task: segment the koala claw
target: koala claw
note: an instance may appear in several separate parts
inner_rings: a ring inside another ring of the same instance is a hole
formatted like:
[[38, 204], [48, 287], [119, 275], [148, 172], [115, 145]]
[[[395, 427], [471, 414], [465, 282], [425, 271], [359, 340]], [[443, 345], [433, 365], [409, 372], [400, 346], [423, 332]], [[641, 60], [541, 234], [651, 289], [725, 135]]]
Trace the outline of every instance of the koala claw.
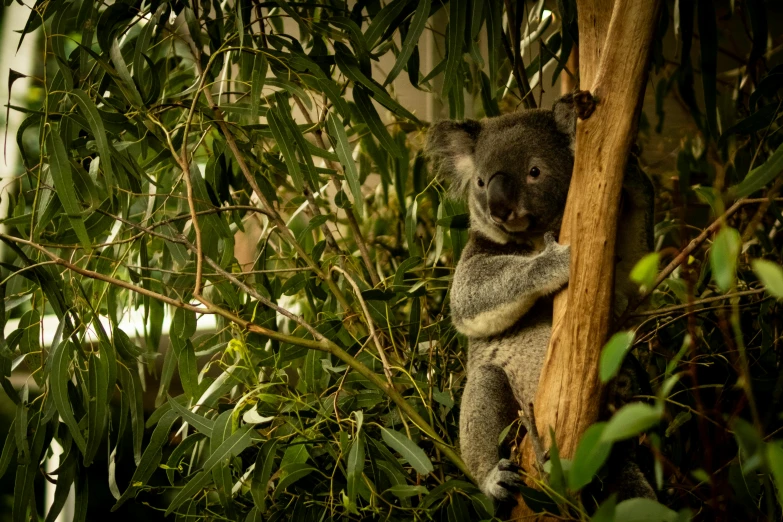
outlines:
[[499, 471], [509, 471], [517, 473], [521, 472], [522, 470], [521, 466], [508, 459], [501, 459], [496, 466]]
[[486, 495], [495, 501], [502, 502], [511, 502], [515, 501], [515, 495], [519, 488], [525, 484], [519, 472], [521, 469], [518, 465], [507, 459], [501, 459], [496, 466], [492, 469], [483, 482], [481, 489]]

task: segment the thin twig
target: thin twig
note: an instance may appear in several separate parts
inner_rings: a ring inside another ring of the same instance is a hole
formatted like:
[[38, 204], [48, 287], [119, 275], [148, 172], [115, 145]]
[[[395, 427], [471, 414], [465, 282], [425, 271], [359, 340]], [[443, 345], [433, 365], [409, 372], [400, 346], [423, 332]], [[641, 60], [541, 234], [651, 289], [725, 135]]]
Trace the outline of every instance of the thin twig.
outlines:
[[[213, 111], [215, 121], [220, 129], [244, 176], [273, 222], [277, 226], [278, 231], [304, 261], [313, 268], [315, 274], [326, 283], [332, 293], [343, 308], [347, 313], [352, 310], [349, 302], [341, 290], [331, 278], [319, 266], [298, 242], [280, 215], [274, 208], [261, 190], [248, 166], [224, 117], [222, 110], [216, 105], [209, 89], [204, 89], [202, 92]], [[204, 74], [200, 62], [200, 54], [189, 34], [185, 32], [184, 36], [188, 42], [194, 57], [194, 62], [200, 74]]]
[[775, 183], [769, 190], [766, 197], [757, 210], [742, 235], [742, 244], [749, 240], [756, 230], [757, 227], [763, 216], [767, 211], [772, 202], [776, 200], [775, 196], [783, 186], [783, 176], [778, 175], [778, 177]]
[[385, 373], [390, 385], [393, 385], [391, 371], [391, 367], [388, 361], [383, 347], [377, 335], [374, 323], [368, 309], [365, 301], [361, 295], [361, 291], [357, 284], [354, 280], [346, 271], [339, 267], [333, 266], [330, 270], [340, 272], [353, 288], [357, 299], [360, 304], [366, 319], [367, 325], [371, 336], [373, 340], [383, 365]]
[[[186, 124], [186, 132], [183, 138], [183, 149], [181, 158], [178, 156], [173, 144], [169, 131], [155, 118], [150, 116], [150, 119], [156, 123], [164, 133], [173, 157], [179, 166], [186, 184], [186, 188], [187, 200], [192, 224], [195, 234], [197, 251], [195, 284], [193, 294], [197, 296], [201, 295], [203, 271], [203, 253], [201, 229], [198, 220], [195, 205], [193, 186], [191, 177], [191, 171], [187, 157], [187, 133], [189, 126], [189, 122], [193, 115], [192, 109]], [[193, 107], [194, 108], [198, 95], [194, 96]], [[203, 87], [205, 75], [200, 82]]]
[[[665, 315], [671, 312], [685, 309], [692, 306], [720, 301], [736, 297], [740, 297], [760, 294], [764, 292], [766, 288], [758, 288], [760, 289], [755, 289], [728, 294], [710, 297], [692, 301], [692, 303], [687, 303], [679, 305], [674, 305], [667, 307], [631, 314], [630, 317], [635, 317], [658, 316]], [[697, 312], [701, 310], [693, 310], [693, 312]]]
[[533, 97], [528, 96], [531, 91], [524, 66], [521, 56], [521, 40], [519, 34], [519, 27], [517, 24], [517, 18], [509, 0], [504, 0], [507, 14], [509, 31], [508, 37], [512, 40], [510, 44], [504, 32], [503, 35], [503, 42], [506, 50], [512, 63], [512, 70], [518, 85], [520, 92], [520, 97], [527, 108], [536, 108], [536, 103]]
[[57, 256], [34, 242], [0, 233], [0, 240], [25, 245], [38, 250], [58, 264], [72, 271], [89, 278], [100, 280], [171, 305], [198, 313], [219, 315], [236, 324], [247, 331], [267, 337], [274, 340], [329, 353], [350, 366], [386, 394], [404, 414], [416, 424], [457, 468], [472, 480], [469, 469], [454, 449], [443, 440], [434, 429], [405, 399], [397, 390], [369, 368], [332, 341], [325, 339], [320, 341], [307, 339], [279, 332], [260, 326], [216, 305], [202, 297], [198, 300], [204, 304], [203, 308], [134, 285], [93, 271], [81, 268]]
[[[346, 209], [346, 214], [350, 228], [359, 249], [361, 256], [370, 276], [373, 286], [378, 286], [379, 282], [379, 278], [376, 270], [373, 266], [370, 258], [366, 243], [363, 237], [357, 221], [351, 209]], [[328, 150], [322, 135], [324, 131], [318, 126], [314, 132], [317, 143], [323, 150]], [[295, 101], [308, 122], [311, 126], [314, 122], [298, 96], [294, 96]], [[328, 163], [331, 169], [342, 172], [344, 175], [344, 170], [340, 164], [328, 159]], [[336, 190], [340, 191], [341, 187], [340, 180], [336, 175], [332, 175], [331, 180]], [[362, 202], [356, 202], [357, 206]]]
[[[204, 259], [215, 271], [219, 275], [229, 280], [249, 295], [268, 307], [274, 310], [284, 316], [294, 321], [308, 331], [316, 340], [324, 340], [323, 336], [301, 317], [280, 306], [268, 299], [258, 292], [240, 280], [233, 274], [224, 269], [210, 257], [205, 255]], [[181, 244], [191, 251], [195, 253], [197, 249], [194, 245], [183, 236], [176, 238], [161, 234], [143, 226], [129, 221], [119, 216], [108, 213], [109, 212], [100, 211], [105, 215], [109, 216], [127, 225], [140, 230], [144, 233], [158, 237], [166, 241]]]
[[[688, 259], [691, 253], [695, 251], [710, 235], [720, 228], [722, 222], [735, 213], [744, 205], [749, 204], [762, 203], [769, 200], [767, 198], [744, 198], [737, 201], [718, 218], [705, 229], [684, 248], [678, 254], [658, 275], [653, 284], [630, 303], [617, 323], [618, 329], [623, 326], [633, 313], [653, 292], [675, 269]], [[775, 198], [775, 201], [783, 200], [783, 198]]]
[[140, 287], [119, 279], [79, 267], [60, 257], [52, 253], [36, 243], [30, 241], [0, 233], [0, 239], [13, 242], [31, 247], [39, 251], [52, 260], [55, 264], [63, 266], [68, 269], [89, 278], [106, 282], [111, 284], [161, 301], [176, 307], [185, 309], [199, 313], [211, 313], [202, 308], [174, 299], [162, 294]]

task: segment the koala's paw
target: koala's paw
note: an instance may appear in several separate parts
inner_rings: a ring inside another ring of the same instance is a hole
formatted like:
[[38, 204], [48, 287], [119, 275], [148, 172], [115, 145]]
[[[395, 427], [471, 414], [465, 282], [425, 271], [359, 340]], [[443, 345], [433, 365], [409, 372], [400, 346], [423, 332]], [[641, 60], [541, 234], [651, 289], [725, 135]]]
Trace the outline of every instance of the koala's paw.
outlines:
[[515, 495], [524, 482], [519, 472], [521, 468], [510, 460], [506, 459], [501, 459], [498, 463], [489, 473], [481, 485], [481, 490], [494, 501], [499, 502], [515, 502]]
[[554, 292], [558, 290], [568, 282], [570, 267], [570, 245], [563, 245], [558, 243], [551, 232], [544, 234], [545, 246], [542, 256], [545, 256], [548, 270], [551, 270], [552, 275], [551, 279], [552, 287], [547, 290], [550, 292]]

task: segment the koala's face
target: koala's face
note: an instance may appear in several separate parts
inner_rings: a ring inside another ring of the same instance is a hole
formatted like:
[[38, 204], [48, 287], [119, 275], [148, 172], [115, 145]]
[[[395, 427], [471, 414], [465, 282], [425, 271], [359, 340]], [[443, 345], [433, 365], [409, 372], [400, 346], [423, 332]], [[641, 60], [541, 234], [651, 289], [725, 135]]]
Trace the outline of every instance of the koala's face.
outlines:
[[502, 243], [530, 238], [550, 231], [557, 232], [560, 226], [573, 168], [573, 111], [569, 98], [558, 102], [553, 110], [531, 110], [483, 120], [460, 122], [447, 121], [436, 124], [431, 131], [427, 147], [429, 154], [437, 159], [450, 182], [452, 192], [468, 199], [471, 215], [471, 226], [490, 239]]

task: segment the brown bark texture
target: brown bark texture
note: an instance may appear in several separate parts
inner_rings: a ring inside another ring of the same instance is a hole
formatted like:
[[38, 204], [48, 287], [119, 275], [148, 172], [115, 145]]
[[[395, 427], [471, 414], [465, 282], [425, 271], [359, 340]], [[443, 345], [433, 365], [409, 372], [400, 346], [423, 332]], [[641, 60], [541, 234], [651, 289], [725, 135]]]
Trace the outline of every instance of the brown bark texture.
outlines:
[[[587, 120], [578, 120], [574, 170], [559, 241], [571, 245], [570, 284], [555, 297], [552, 334], [534, 405], [535, 419], [541, 440], [548, 446], [550, 442], [550, 428], [554, 429], [561, 458], [571, 458], [583, 431], [597, 420], [603, 388], [598, 375], [600, 351], [608, 336], [611, 321], [615, 266], [615, 242], [623, 177], [629, 153], [635, 138], [647, 74], [651, 44], [658, 16], [659, 0], [578, 0], [580, 88], [591, 92], [597, 103], [595, 110]], [[534, 458], [526, 441], [523, 450], [523, 468], [535, 470]], [[514, 513], [514, 519], [532, 516], [521, 501]]]

